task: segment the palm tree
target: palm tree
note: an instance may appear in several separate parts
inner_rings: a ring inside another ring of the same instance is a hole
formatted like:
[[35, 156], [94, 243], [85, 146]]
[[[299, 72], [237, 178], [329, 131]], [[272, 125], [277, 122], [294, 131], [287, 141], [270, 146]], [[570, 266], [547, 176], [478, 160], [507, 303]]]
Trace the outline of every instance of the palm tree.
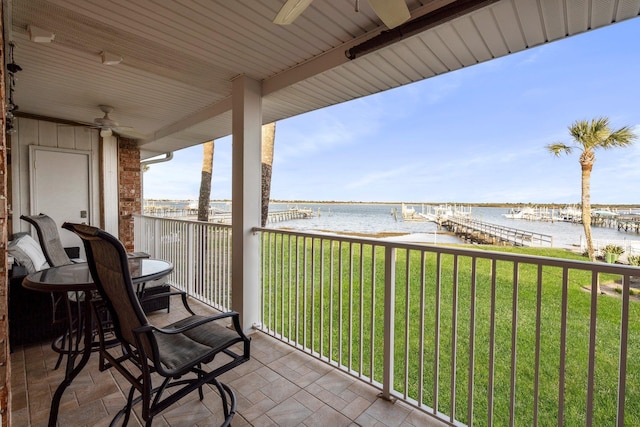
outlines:
[[262, 207], [261, 224], [265, 228], [268, 216], [270, 193], [274, 147], [275, 133], [275, 122], [273, 122], [262, 126], [262, 149], [261, 153], [262, 173]]
[[557, 156], [564, 154], [571, 154], [575, 148], [582, 152], [579, 158], [582, 172], [581, 177], [581, 185], [582, 219], [587, 245], [589, 259], [595, 262], [595, 258], [591, 228], [590, 180], [591, 173], [596, 159], [594, 150], [601, 149], [609, 149], [630, 146], [638, 136], [627, 126], [612, 131], [609, 125], [609, 119], [605, 117], [590, 120], [580, 120], [575, 122], [568, 128], [573, 141], [570, 146], [563, 143], [556, 143], [547, 145], [547, 149]]
[[214, 141], [212, 140], [203, 144], [203, 159], [198, 206], [198, 221], [208, 221], [209, 217], [210, 196], [214, 149]]

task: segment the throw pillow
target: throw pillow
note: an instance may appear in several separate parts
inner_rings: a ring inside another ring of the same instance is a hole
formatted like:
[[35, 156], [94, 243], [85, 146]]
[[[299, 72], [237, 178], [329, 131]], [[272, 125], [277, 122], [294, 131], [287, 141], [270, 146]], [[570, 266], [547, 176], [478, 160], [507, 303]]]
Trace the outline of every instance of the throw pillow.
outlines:
[[45, 257], [39, 244], [29, 235], [23, 235], [10, 242], [8, 246], [8, 252], [13, 256], [17, 263], [25, 267], [29, 273], [41, 270], [49, 267]]

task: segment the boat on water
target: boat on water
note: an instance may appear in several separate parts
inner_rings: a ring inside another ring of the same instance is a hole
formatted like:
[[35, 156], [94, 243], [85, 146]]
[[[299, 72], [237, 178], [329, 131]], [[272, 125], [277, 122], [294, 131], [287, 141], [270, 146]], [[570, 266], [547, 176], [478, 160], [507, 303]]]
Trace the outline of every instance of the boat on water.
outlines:
[[591, 212], [592, 217], [609, 218], [614, 218], [620, 215], [619, 214], [618, 212], [615, 212], [608, 208], [604, 208], [606, 209], [592, 209]]
[[501, 215], [508, 219], [519, 219], [531, 221], [554, 222], [558, 221], [579, 222], [581, 218], [581, 210], [572, 207], [568, 207], [558, 210], [547, 207], [541, 207], [525, 206], [527, 207], [512, 208], [506, 213]]
[[426, 221], [426, 219], [418, 212], [413, 207], [409, 206], [408, 207], [405, 203], [401, 203], [401, 214], [403, 221]]
[[[441, 224], [451, 218], [471, 218], [472, 216], [471, 207], [444, 204], [439, 206], [427, 205], [422, 205], [422, 212], [417, 212], [412, 208], [403, 209], [403, 219], [411, 221], [427, 221], [434, 222], [438, 224]], [[410, 219], [406, 219], [404, 214], [405, 210]]]
[[[507, 213], [501, 214], [508, 219], [520, 219], [534, 221], [560, 221], [578, 223], [582, 221], [582, 213], [581, 208], [574, 206], [567, 206], [558, 210], [546, 208], [525, 207], [517, 208], [511, 208]], [[607, 219], [607, 220], [614, 219], [619, 216], [619, 213], [608, 208], [591, 209], [591, 214], [592, 218]]]
[[581, 222], [582, 218], [582, 213], [581, 208], [574, 206], [567, 206], [559, 210], [559, 216], [562, 221], [569, 222]]
[[504, 217], [510, 219], [530, 219], [534, 218], [535, 214], [535, 209], [531, 207], [525, 207], [523, 208], [511, 208], [507, 213], [503, 214]]

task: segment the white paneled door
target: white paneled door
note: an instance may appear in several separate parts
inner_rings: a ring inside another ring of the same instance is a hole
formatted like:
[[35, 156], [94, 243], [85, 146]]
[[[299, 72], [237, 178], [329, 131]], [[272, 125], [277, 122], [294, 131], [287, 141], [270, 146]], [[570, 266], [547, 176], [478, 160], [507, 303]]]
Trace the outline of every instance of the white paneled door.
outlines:
[[[44, 213], [53, 218], [60, 227], [65, 221], [91, 224], [91, 153], [87, 151], [67, 150], [38, 146], [30, 146], [30, 176], [31, 214]], [[72, 233], [66, 230], [59, 229], [63, 245], [67, 247], [74, 246], [82, 246], [80, 240]]]

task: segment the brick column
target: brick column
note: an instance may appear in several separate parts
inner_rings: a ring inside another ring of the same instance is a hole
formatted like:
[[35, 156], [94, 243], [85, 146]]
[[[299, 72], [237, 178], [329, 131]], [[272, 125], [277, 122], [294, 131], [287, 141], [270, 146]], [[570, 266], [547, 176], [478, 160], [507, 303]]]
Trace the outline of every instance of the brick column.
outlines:
[[142, 210], [142, 191], [141, 176], [140, 151], [135, 141], [121, 138], [118, 145], [119, 183], [119, 237], [128, 252], [134, 251], [134, 221], [133, 214], [139, 214]]
[[[0, 408], [2, 409], [0, 422], [3, 426], [11, 424], [10, 411], [11, 365], [9, 348], [8, 323], [8, 285], [7, 258], [8, 230], [7, 225], [9, 218], [7, 207], [8, 190], [7, 179], [8, 168], [7, 159], [6, 114], [6, 105], [5, 70], [3, 65], [0, 69], [0, 118], [2, 122], [0, 129]], [[0, 22], [0, 63], [4, 64], [4, 45], [2, 22]], [[3, 15], [2, 4], [0, 6], [0, 15]]]

